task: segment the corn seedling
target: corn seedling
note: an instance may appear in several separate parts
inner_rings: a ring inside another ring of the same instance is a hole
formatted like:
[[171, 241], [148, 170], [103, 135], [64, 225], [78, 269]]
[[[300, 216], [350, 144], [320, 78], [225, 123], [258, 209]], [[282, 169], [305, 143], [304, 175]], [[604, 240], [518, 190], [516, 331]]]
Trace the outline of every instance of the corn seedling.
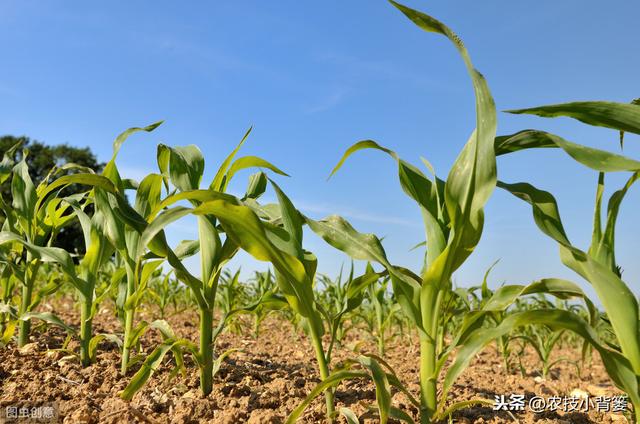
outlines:
[[[552, 194], [526, 183], [509, 184], [500, 182], [499, 186], [531, 205], [535, 223], [542, 232], [558, 243], [562, 263], [588, 281], [594, 289], [606, 312], [618, 344], [611, 349], [602, 345], [594, 329], [589, 327], [590, 336], [586, 338], [598, 350], [613, 381], [627, 393], [637, 415], [640, 404], [640, 393], [638, 389], [638, 379], [640, 375], [640, 338], [637, 300], [623, 279], [615, 257], [615, 228], [620, 206], [627, 192], [640, 176], [640, 162], [620, 155], [576, 144], [555, 135], [539, 131], [526, 130], [511, 136], [502, 137], [496, 140], [497, 151], [501, 150], [505, 153], [529, 148], [548, 147], [561, 148], [575, 160], [598, 172], [592, 240], [587, 252], [576, 247], [570, 241], [563, 226], [556, 200]], [[528, 113], [547, 117], [566, 116], [574, 118], [591, 125], [616, 129], [621, 132], [640, 134], [640, 105], [605, 102], [577, 102], [513, 111], [515, 113]], [[602, 202], [606, 172], [625, 172], [632, 172], [627, 182], [609, 198], [605, 226], [602, 225]]]
[[387, 277], [379, 280], [368, 287], [367, 292], [368, 298], [372, 309], [366, 313], [366, 319], [373, 334], [375, 336], [378, 353], [382, 358], [385, 354], [385, 348], [388, 337], [388, 330], [392, 328], [392, 324], [397, 323], [399, 328], [402, 328], [401, 321], [397, 322], [398, 315], [402, 314], [400, 305], [389, 295], [388, 290], [389, 278]]
[[[577, 286], [564, 280], [546, 280], [526, 286], [506, 286], [496, 292], [482, 310], [465, 316], [448, 346], [443, 343], [446, 328], [457, 328], [447, 324], [452, 310], [448, 306], [454, 297], [451, 280], [453, 272], [463, 264], [480, 240], [484, 218], [483, 208], [496, 184], [494, 143], [496, 123], [495, 108], [487, 84], [482, 76], [472, 65], [465, 47], [457, 36], [443, 24], [427, 15], [392, 2], [401, 11], [423, 30], [444, 35], [454, 44], [463, 58], [472, 80], [476, 98], [477, 127], [454, 164], [446, 181], [437, 177], [429, 178], [418, 169], [398, 157], [396, 153], [370, 140], [361, 141], [348, 149], [332, 173], [338, 170], [350, 155], [361, 149], [377, 149], [387, 154], [397, 161], [400, 182], [403, 189], [420, 207], [425, 223], [427, 254], [421, 276], [393, 265], [389, 262], [380, 242], [375, 236], [358, 233], [344, 219], [333, 216], [320, 221], [308, 220], [310, 228], [335, 247], [355, 258], [380, 263], [390, 275], [394, 292], [405, 313], [420, 333], [420, 399], [411, 401], [419, 408], [421, 423], [429, 423], [451, 415], [454, 411], [474, 403], [487, 403], [480, 399], [455, 403], [445, 411], [443, 406], [450, 388], [477, 350], [469, 351], [467, 343], [489, 312], [507, 309], [519, 296], [545, 291], [564, 297], [584, 296]], [[382, 423], [391, 417], [406, 421], [408, 416], [390, 404], [389, 384], [406, 391], [391, 371], [386, 376], [380, 373], [381, 366], [371, 367], [375, 360], [361, 358], [359, 362], [377, 385], [377, 407]], [[446, 370], [442, 389], [438, 391], [437, 382], [447, 359], [457, 347], [455, 364]], [[321, 383], [320, 387], [328, 387], [354, 375], [346, 372], [336, 373]], [[290, 423], [299, 415], [307, 404], [303, 403], [289, 418]], [[483, 344], [498, 337], [483, 331]]]
[[[295, 208], [289, 199], [275, 183], [271, 181], [277, 195], [279, 206], [269, 205], [262, 207], [252, 200], [244, 201], [219, 192], [209, 191], [199, 191], [186, 195], [203, 201], [192, 212], [197, 215], [216, 217], [227, 236], [227, 241], [245, 250], [258, 260], [271, 262], [275, 270], [276, 280], [280, 291], [295, 314], [299, 317], [313, 347], [321, 378], [326, 379], [330, 374], [331, 351], [335, 338], [333, 331], [331, 343], [326, 351], [323, 346], [324, 320], [334, 329], [343, 316], [362, 302], [365, 287], [381, 276], [377, 273], [366, 273], [360, 277], [353, 279], [348, 290], [347, 301], [337, 316], [333, 316], [322, 309], [314, 297], [313, 285], [315, 280], [317, 261], [313, 253], [303, 250], [302, 239], [302, 229], [305, 219]], [[327, 417], [329, 421], [333, 421], [335, 412], [333, 389], [324, 390], [326, 401]]]
[[254, 316], [253, 333], [253, 337], [257, 339], [259, 336], [261, 324], [269, 314], [275, 311], [283, 311], [287, 306], [287, 302], [283, 297], [277, 294], [277, 285], [271, 270], [264, 272], [255, 272], [254, 276], [249, 285], [249, 293], [250, 303], [257, 303], [256, 308], [250, 313]]
[[[373, 236], [358, 233], [340, 217], [330, 217], [322, 221], [309, 223], [310, 227], [332, 245], [344, 251], [353, 258], [374, 261], [385, 267], [391, 278], [394, 290], [399, 302], [420, 333], [420, 395], [419, 406], [422, 423], [432, 422], [440, 416], [436, 382], [442, 366], [438, 346], [442, 330], [441, 311], [445, 298], [451, 291], [451, 276], [470, 254], [480, 239], [484, 217], [483, 208], [495, 186], [496, 176], [493, 142], [496, 128], [496, 112], [488, 87], [483, 77], [473, 66], [466, 49], [458, 37], [444, 24], [425, 14], [393, 2], [391, 3], [423, 30], [443, 35], [451, 41], [463, 58], [472, 80], [476, 98], [477, 126], [452, 168], [446, 181], [428, 178], [419, 169], [399, 158], [396, 153], [370, 140], [362, 141], [349, 148], [332, 173], [336, 172], [350, 155], [361, 149], [375, 149], [386, 153], [396, 160], [402, 189], [419, 205], [424, 218], [428, 249], [424, 271], [421, 276], [391, 265], [378, 239]], [[398, 415], [399, 411], [394, 410], [386, 397], [377, 399], [382, 423], [392, 414]]]
[[[214, 371], [230, 351], [224, 353], [214, 361], [214, 347], [216, 338], [235, 314], [254, 310], [257, 304], [225, 313], [214, 330], [214, 312], [219, 281], [225, 265], [238, 251], [246, 236], [244, 232], [237, 234], [242, 228], [232, 228], [232, 235], [226, 233], [225, 239], [220, 236], [230, 229], [225, 226], [225, 218], [232, 214], [234, 223], [242, 216], [234, 214], [234, 206], [246, 213], [259, 220], [245, 202], [252, 202], [257, 205], [256, 199], [263, 194], [266, 187], [266, 176], [261, 171], [253, 175], [243, 200], [224, 193], [233, 176], [240, 170], [256, 167], [267, 168], [278, 174], [286, 175], [276, 167], [263, 159], [252, 156], [234, 158], [251, 131], [248, 131], [239, 144], [222, 163], [208, 189], [199, 190], [204, 168], [204, 159], [199, 149], [193, 145], [181, 147], [158, 146], [157, 157], [160, 174], [153, 182], [154, 192], [159, 192], [162, 183], [169, 192], [171, 184], [174, 188], [169, 196], [151, 208], [148, 217], [150, 224], [141, 232], [139, 250], [162, 234], [164, 227], [189, 214], [194, 214], [198, 219], [199, 240], [192, 242], [183, 242], [174, 252], [165, 245], [155, 251], [167, 260], [180, 280], [190, 289], [200, 312], [200, 337], [198, 349], [185, 339], [170, 339], [154, 351], [148, 358], [122, 394], [123, 398], [130, 399], [149, 377], [155, 367], [168, 351], [186, 349], [193, 354], [200, 368], [200, 386], [204, 395], [208, 395], [212, 389]], [[199, 253], [201, 268], [201, 278], [195, 277], [185, 268], [176, 254], [178, 250], [184, 253]], [[170, 206], [179, 201], [189, 201], [193, 207]], [[223, 229], [218, 224], [219, 220]]]
[[[24, 150], [20, 161], [12, 169], [11, 191], [13, 200], [10, 207], [3, 202], [4, 218], [3, 227], [0, 233], [0, 245], [9, 246], [10, 253], [4, 255], [5, 265], [11, 268], [13, 274], [21, 284], [20, 304], [17, 313], [19, 324], [18, 346], [24, 346], [29, 340], [31, 318], [38, 318], [71, 330], [60, 319], [50, 314], [32, 312], [39, 301], [33, 297], [39, 270], [44, 262], [57, 262], [77, 286], [86, 288], [86, 284], [78, 278], [71, 255], [62, 249], [51, 247], [57, 233], [75, 217], [72, 205], [86, 198], [86, 193], [79, 193], [64, 197], [58, 197], [63, 188], [57, 182], [64, 179], [79, 182], [78, 174], [63, 176], [50, 183], [49, 180], [63, 171], [76, 170], [85, 172], [91, 170], [72, 164], [66, 164], [59, 168], [53, 168], [37, 187], [32, 182], [26, 162], [28, 151]], [[56, 288], [49, 285], [44, 290], [50, 292]]]
[[[159, 275], [151, 279], [148, 285], [148, 295], [150, 298], [150, 303], [157, 305], [161, 319], [165, 319], [171, 315], [175, 315], [187, 309], [188, 307], [185, 290], [186, 288], [180, 283], [178, 279], [173, 276], [173, 271], [170, 270], [168, 273]], [[172, 309], [171, 313], [167, 310], [171, 307]]]
[[[240, 307], [242, 303], [246, 301], [246, 296], [243, 285], [241, 284], [239, 279], [241, 270], [239, 269], [232, 275], [229, 271], [224, 271], [222, 276], [221, 276], [218, 288], [217, 305], [219, 310], [223, 316], [228, 314]], [[242, 326], [236, 317], [230, 320], [227, 324], [227, 329], [236, 334], [242, 334]]]
[[[319, 307], [323, 314], [329, 319], [332, 344], [340, 345], [347, 332], [353, 325], [347, 326], [347, 321], [354, 309], [353, 307], [349, 307], [349, 302], [353, 303], [352, 294], [349, 290], [353, 287], [354, 273], [353, 265], [352, 263], [348, 276], [344, 279], [342, 266], [337, 277], [333, 279], [325, 275], [319, 275], [317, 279], [323, 287], [322, 291], [316, 290]], [[367, 272], [373, 273], [372, 269], [368, 267]]]

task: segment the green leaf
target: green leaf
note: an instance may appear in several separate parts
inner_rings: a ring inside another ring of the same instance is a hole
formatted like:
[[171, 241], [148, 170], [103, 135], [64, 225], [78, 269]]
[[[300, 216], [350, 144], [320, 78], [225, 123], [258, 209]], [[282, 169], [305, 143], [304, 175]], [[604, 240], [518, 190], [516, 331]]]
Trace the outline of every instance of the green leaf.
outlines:
[[531, 114], [543, 117], [558, 117], [563, 116], [573, 118], [590, 125], [604, 127], [633, 133], [640, 134], [640, 105], [600, 101], [584, 101], [582, 102], [574, 102], [550, 105], [524, 109], [508, 110], [507, 113], [522, 114]]
[[562, 225], [556, 200], [551, 193], [538, 189], [527, 183], [521, 183], [511, 184], [499, 182], [498, 187], [502, 188], [519, 198], [530, 204], [532, 208], [534, 220], [538, 226], [545, 234], [564, 245], [569, 245], [571, 244]]
[[370, 371], [372, 379], [376, 388], [376, 400], [380, 417], [380, 423], [385, 424], [388, 420], [390, 412], [391, 402], [391, 389], [386, 374], [380, 365], [372, 358], [368, 356], [362, 356], [357, 359], [359, 363]]
[[330, 177], [339, 170], [349, 156], [358, 151], [366, 149], [374, 149], [386, 153], [398, 163], [398, 175], [403, 191], [416, 202], [421, 208], [425, 225], [427, 244], [429, 245], [427, 261], [432, 262], [442, 251], [446, 245], [445, 234], [449, 234], [445, 224], [440, 221], [443, 213], [438, 193], [437, 183], [433, 182], [414, 166], [404, 161], [393, 151], [382, 146], [371, 140], [363, 140], [349, 147], [331, 173]]
[[130, 135], [141, 131], [150, 132], [154, 130], [161, 125], [165, 121], [159, 121], [144, 127], [133, 127], [126, 130], [117, 136], [113, 144], [113, 158], [117, 155], [122, 145]]
[[219, 220], [226, 234], [238, 245], [258, 260], [271, 262], [282, 277], [282, 282], [287, 282], [287, 286], [281, 287], [283, 293], [293, 308], [304, 317], [310, 317], [314, 315], [313, 303], [313, 294], [305, 268], [302, 262], [295, 257], [277, 248], [267, 237], [263, 224], [255, 213], [248, 207], [243, 205], [236, 199], [234, 200], [216, 200], [205, 202], [192, 212], [197, 215], [204, 215], [211, 214]]
[[396, 159], [399, 159], [396, 153], [380, 145], [372, 140], [363, 140], [352, 145], [343, 155], [339, 161], [332, 170], [330, 174], [329, 178], [335, 174], [343, 165], [348, 158], [354, 153], [361, 150], [366, 149], [376, 149], [384, 152]]
[[199, 252], [200, 246], [200, 240], [182, 240], [176, 247], [174, 250], [175, 255], [181, 260], [185, 259], [194, 255]]
[[28, 312], [18, 317], [19, 320], [26, 321], [33, 319], [39, 319], [48, 323], [59, 327], [63, 329], [68, 333], [75, 334], [76, 332], [73, 328], [64, 323], [58, 316], [52, 313], [48, 312]]
[[599, 340], [596, 333], [587, 323], [574, 313], [562, 310], [535, 310], [531, 311], [519, 312], [507, 316], [498, 327], [478, 329], [456, 354], [455, 360], [447, 371], [443, 386], [442, 399], [445, 399], [449, 390], [455, 381], [480, 349], [493, 340], [511, 332], [518, 327], [533, 324], [543, 324], [555, 329], [564, 329], [572, 331], [587, 340], [600, 354], [607, 371], [617, 386], [626, 391], [635, 405], [640, 399], [638, 395], [638, 382], [629, 362], [625, 357], [618, 353], [605, 347]]
[[276, 183], [270, 180], [271, 183], [276, 193], [280, 207], [281, 215], [282, 225], [287, 234], [287, 238], [284, 250], [289, 254], [297, 258], [302, 261], [304, 260], [304, 256], [302, 244], [303, 238], [303, 227], [304, 219], [287, 196], [284, 193]]
[[3, 158], [0, 162], [0, 184], [4, 183], [11, 175], [14, 164], [13, 158], [16, 151], [23, 143], [24, 145], [24, 139], [20, 139], [20, 140], [3, 153]]
[[550, 193], [540, 190], [529, 184], [524, 183], [514, 184], [499, 183], [500, 187], [524, 200], [532, 206], [535, 222], [544, 233], [559, 243], [561, 260], [568, 267], [591, 283], [608, 315], [623, 352], [631, 363], [636, 374], [640, 375], [640, 334], [638, 308], [637, 300], [629, 288], [610, 267], [596, 260], [571, 244], [566, 236], [555, 199]]
[[18, 323], [14, 320], [12, 320], [4, 323], [5, 327], [3, 332], [0, 336], [0, 347], [4, 347], [7, 346], [13, 337]]
[[8, 243], [18, 243], [22, 245], [33, 254], [32, 255], [44, 262], [54, 262], [60, 264], [63, 271], [72, 278], [72, 282], [82, 291], [83, 289], [82, 285], [75, 272], [75, 266], [71, 257], [64, 249], [53, 247], [43, 247], [37, 246], [26, 241], [19, 236], [13, 233], [5, 231], [0, 231], [0, 245]]
[[344, 417], [347, 422], [347, 424], [358, 424], [360, 423], [358, 418], [356, 414], [350, 409], [345, 407], [341, 407], [340, 409], [339, 407], [339, 413]]
[[204, 170], [204, 158], [199, 148], [194, 145], [190, 145], [182, 147], [172, 147], [162, 145], [158, 146], [159, 156], [163, 162], [160, 166], [162, 174], [166, 174], [166, 169], [162, 169], [166, 166], [166, 159], [165, 154], [159, 152], [162, 150], [168, 152], [168, 173], [171, 183], [181, 191], [195, 190], [199, 188]]
[[219, 371], [221, 367], [222, 364], [227, 357], [241, 349], [233, 348], [225, 351], [214, 360], [213, 363], [212, 376], [215, 377]]
[[[608, 202], [605, 229], [603, 233], [598, 233], [594, 226], [594, 235], [589, 250], [589, 255], [607, 266], [613, 271], [618, 273], [615, 257], [615, 231], [619, 210], [622, 202], [628, 191], [631, 187], [640, 177], [640, 171], [637, 171], [629, 177], [623, 188], [612, 194]], [[598, 206], [595, 211], [599, 213]]]
[[221, 191], [225, 191], [229, 183], [235, 174], [239, 171], [244, 169], [253, 168], [265, 168], [270, 170], [280, 175], [285, 176], [290, 176], [284, 172], [274, 165], [267, 161], [261, 158], [254, 156], [245, 156], [237, 159], [229, 168], [227, 172], [224, 185]]
[[244, 199], [256, 199], [260, 197], [266, 191], [267, 181], [267, 177], [264, 172], [260, 171], [250, 176]]
[[121, 339], [117, 335], [113, 334], [105, 333], [101, 333], [92, 337], [89, 343], [89, 354], [90, 362], [94, 363], [97, 357], [97, 350], [98, 346], [102, 341], [106, 340], [116, 344], [121, 349], [123, 344]]
[[120, 397], [125, 400], [131, 400], [135, 394], [140, 390], [151, 376], [160, 366], [164, 357], [170, 350], [179, 349], [186, 344], [192, 343], [183, 339], [179, 340], [170, 340], [166, 341], [154, 349], [147, 357], [140, 368], [133, 377], [125, 389], [121, 392]]
[[597, 253], [598, 245], [601, 241], [603, 236], [602, 229], [602, 199], [604, 191], [605, 177], [605, 173], [599, 172], [597, 187], [593, 220], [593, 225], [592, 238], [588, 253], [595, 258], [600, 258]]
[[445, 36], [453, 43], [463, 59], [473, 84], [476, 103], [476, 128], [452, 167], [445, 185], [445, 200], [446, 210], [450, 220], [451, 234], [446, 247], [428, 266], [424, 275], [423, 294], [422, 303], [426, 306], [430, 301], [431, 286], [440, 287], [448, 282], [452, 274], [472, 252], [480, 239], [484, 220], [483, 207], [496, 186], [496, 168], [494, 146], [496, 127], [496, 114], [494, 102], [484, 77], [474, 68], [465, 46], [457, 35], [441, 22], [423, 13], [392, 1], [390, 2], [419, 27], [428, 32], [434, 32]]
[[209, 187], [210, 189], [218, 191], [223, 191], [222, 189], [225, 185], [225, 180], [227, 171], [230, 165], [238, 152], [242, 146], [245, 142], [252, 130], [252, 127], [250, 127], [236, 147], [227, 157], [223, 162], [219, 168], [212, 182]]
[[126, 130], [117, 136], [113, 144], [113, 152], [111, 160], [106, 164], [103, 170], [102, 175], [112, 181], [119, 191], [123, 191], [125, 189], [116, 166], [115, 160], [123, 143], [127, 140], [130, 135], [141, 131], [150, 132], [154, 130], [164, 122], [160, 121], [144, 127], [133, 127]]
[[104, 176], [89, 173], [87, 174], [75, 174], [62, 176], [46, 186], [44, 190], [39, 194], [37, 203], [35, 209], [39, 210], [41, 205], [50, 193], [61, 190], [73, 184], [85, 185], [102, 189], [110, 193], [117, 193], [117, 190], [113, 182]]
[[527, 149], [556, 147], [562, 149], [576, 161], [592, 169], [602, 172], [633, 171], [640, 170], [640, 162], [620, 155], [570, 142], [556, 135], [541, 131], [531, 130], [525, 130], [512, 135], [496, 137], [495, 142], [495, 147], [496, 155], [500, 155]]
[[462, 409], [467, 408], [474, 405], [483, 405], [487, 407], [494, 407], [494, 402], [490, 400], [484, 399], [471, 399], [473, 400], [461, 401], [457, 402], [450, 406], [445, 410], [438, 414], [439, 418], [440, 416], [443, 421], [447, 417], [449, 417], [455, 412]]
[[306, 222], [311, 230], [321, 237], [329, 244], [335, 248], [344, 252], [352, 258], [359, 260], [365, 260], [379, 263], [387, 268], [391, 268], [391, 265], [387, 258], [383, 247], [380, 241], [375, 235], [360, 233], [353, 228], [350, 223], [340, 216], [332, 215], [319, 221], [305, 217]]
[[411, 416], [407, 413], [403, 411], [396, 407], [391, 406], [390, 410], [390, 414], [389, 416], [394, 419], [397, 420], [410, 424], [415, 424], [415, 422]]
[[24, 151], [22, 160], [13, 167], [13, 175], [11, 184], [12, 206], [17, 214], [24, 232], [30, 237], [33, 219], [36, 212], [37, 197], [35, 187], [29, 174], [26, 160], [28, 152]]
[[161, 201], [162, 181], [162, 176], [157, 174], [149, 174], [141, 181], [136, 191], [136, 196], [134, 208], [142, 218], [146, 218], [155, 210]]
[[338, 371], [333, 373], [327, 378], [318, 384], [309, 394], [300, 405], [299, 405], [294, 409], [286, 420], [286, 424], [295, 424], [299, 418], [309, 404], [317, 397], [327, 389], [336, 385], [345, 379], [362, 378], [369, 378], [369, 374], [363, 371], [351, 371], [346, 370], [342, 371]]

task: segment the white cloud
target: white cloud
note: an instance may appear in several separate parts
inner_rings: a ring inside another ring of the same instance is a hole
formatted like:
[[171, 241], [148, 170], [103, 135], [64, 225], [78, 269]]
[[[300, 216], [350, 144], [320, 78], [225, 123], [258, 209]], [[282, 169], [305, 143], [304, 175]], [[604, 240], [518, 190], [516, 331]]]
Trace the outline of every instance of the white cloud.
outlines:
[[336, 106], [345, 98], [347, 91], [346, 89], [337, 89], [332, 91], [324, 97], [318, 101], [315, 105], [311, 106], [306, 109], [306, 113], [311, 114], [325, 111], [333, 108]]

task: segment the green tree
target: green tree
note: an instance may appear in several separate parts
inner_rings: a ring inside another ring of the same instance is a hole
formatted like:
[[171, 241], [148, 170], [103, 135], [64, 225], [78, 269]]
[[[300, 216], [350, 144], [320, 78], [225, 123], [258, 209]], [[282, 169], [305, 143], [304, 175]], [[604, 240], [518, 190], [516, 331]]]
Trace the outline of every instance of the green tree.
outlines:
[[[35, 185], [40, 183], [54, 166], [61, 166], [67, 163], [73, 163], [90, 168], [96, 172], [100, 172], [104, 166], [104, 163], [100, 163], [93, 152], [88, 147], [80, 148], [64, 144], [51, 146], [24, 136], [18, 137], [10, 135], [0, 136], [0, 152], [4, 153], [17, 143], [22, 142], [21, 147], [15, 150], [13, 159], [17, 163], [22, 157], [23, 149], [28, 149], [29, 153], [26, 161], [29, 169], [29, 173]], [[77, 220], [73, 220], [69, 225], [64, 227], [57, 236], [54, 245], [70, 252], [84, 253], [83, 235], [81, 226]], [[11, 179], [0, 184], [0, 194], [5, 200], [11, 198]], [[68, 191], [63, 195], [68, 195], [79, 189], [72, 186], [64, 190]], [[74, 171], [63, 171], [60, 175], [64, 175]]]

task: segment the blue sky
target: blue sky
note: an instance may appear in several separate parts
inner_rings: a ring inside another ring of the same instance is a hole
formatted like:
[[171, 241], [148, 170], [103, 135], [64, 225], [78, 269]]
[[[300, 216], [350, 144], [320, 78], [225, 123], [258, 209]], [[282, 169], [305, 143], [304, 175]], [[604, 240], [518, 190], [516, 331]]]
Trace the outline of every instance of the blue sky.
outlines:
[[[392, 261], [419, 270], [421, 252], [408, 250], [423, 238], [419, 210], [400, 190], [393, 162], [376, 152], [358, 154], [330, 181], [325, 178], [344, 150], [359, 139], [373, 138], [415, 164], [424, 155], [444, 177], [475, 125], [471, 82], [454, 48], [442, 37], [420, 31], [384, 1], [362, 0], [309, 2], [291, 1], [179, 2], [126, 2], [34, 1], [0, 1], [0, 47], [4, 59], [0, 71], [0, 133], [24, 135], [52, 144], [65, 143], [91, 147], [103, 161], [109, 159], [112, 139], [122, 130], [163, 119], [167, 122], [151, 135], [134, 136], [123, 148], [118, 164], [125, 176], [137, 178], [155, 170], [155, 144], [161, 142], [172, 145], [197, 144], [207, 157], [207, 184], [221, 160], [251, 124], [255, 128], [243, 153], [262, 156], [288, 172], [293, 177], [276, 179], [303, 212], [317, 218], [336, 213], [346, 216], [359, 230], [385, 236], [384, 244]], [[626, 102], [640, 95], [640, 34], [637, 30], [640, 2], [533, 1], [413, 1], [408, 4], [441, 19], [464, 39], [477, 68], [485, 74], [499, 110], [578, 100], [609, 100]], [[555, 244], [538, 231], [525, 204], [497, 189], [488, 206], [484, 237], [474, 254], [454, 278], [458, 285], [477, 284], [488, 265], [501, 258], [492, 276], [492, 284], [529, 282], [537, 278], [555, 276], [576, 278], [560, 264]], [[596, 175], [557, 151], [517, 153], [499, 160], [499, 177], [507, 182], [529, 181], [556, 194], [572, 242], [586, 249], [589, 241]], [[565, 119], [552, 120], [500, 113], [499, 134], [506, 134], [527, 128], [545, 129], [582, 144], [617, 150], [616, 132], [593, 128]], [[618, 258], [628, 282], [640, 280], [640, 226], [633, 222], [640, 205], [640, 187], [633, 188], [621, 213], [617, 237]], [[320, 257], [320, 271], [334, 274], [346, 259], [309, 233], [305, 244]], [[194, 238], [193, 223], [187, 220], [171, 228], [171, 239]], [[624, 153], [640, 158], [640, 136], [629, 136]], [[231, 265], [263, 268], [243, 255]], [[609, 177], [609, 191], [622, 185], [623, 175]], [[240, 192], [249, 174], [241, 174], [233, 188]]]

